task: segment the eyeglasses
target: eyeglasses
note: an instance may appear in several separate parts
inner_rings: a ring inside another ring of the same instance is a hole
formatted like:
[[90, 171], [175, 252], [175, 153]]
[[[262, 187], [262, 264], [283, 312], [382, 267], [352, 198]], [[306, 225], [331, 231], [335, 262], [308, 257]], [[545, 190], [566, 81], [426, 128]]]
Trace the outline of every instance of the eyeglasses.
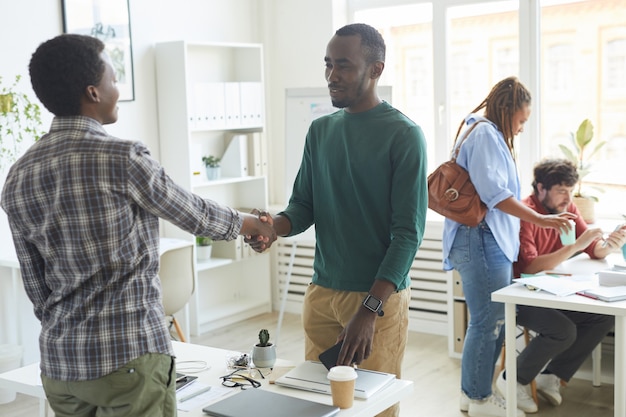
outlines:
[[251, 387], [254, 388], [258, 388], [261, 386], [261, 382], [240, 373], [242, 370], [237, 370], [229, 374], [221, 377], [222, 381], [222, 385], [226, 387], [233, 388], [239, 387], [243, 390]]

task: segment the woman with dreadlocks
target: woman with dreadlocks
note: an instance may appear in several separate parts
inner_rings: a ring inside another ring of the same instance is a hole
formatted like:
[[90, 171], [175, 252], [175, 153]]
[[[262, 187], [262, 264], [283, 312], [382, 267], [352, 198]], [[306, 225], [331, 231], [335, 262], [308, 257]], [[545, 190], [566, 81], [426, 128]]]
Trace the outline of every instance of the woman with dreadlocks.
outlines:
[[[453, 152], [460, 146], [456, 162], [467, 170], [480, 198], [488, 208], [486, 216], [477, 226], [471, 227], [446, 219], [444, 227], [443, 242], [444, 270], [456, 269], [462, 277], [463, 288], [470, 318], [463, 348], [462, 363], [460, 408], [472, 417], [493, 416], [506, 416], [505, 401], [492, 390], [492, 383], [496, 362], [503, 342], [504, 304], [491, 302], [491, 293], [510, 284], [512, 279], [512, 264], [518, 257], [520, 219], [536, 224], [541, 227], [564, 230], [569, 228], [568, 221], [573, 215], [567, 212], [557, 215], [541, 215], [520, 202], [520, 183], [515, 159], [514, 138], [523, 128], [531, 113], [531, 96], [526, 87], [515, 77], [509, 77], [497, 83], [485, 99], [465, 119], [459, 127]], [[517, 410], [517, 416], [525, 416], [521, 410]], [[459, 139], [465, 137], [465, 132], [470, 132], [464, 140]], [[463, 135], [459, 136], [465, 125]]]

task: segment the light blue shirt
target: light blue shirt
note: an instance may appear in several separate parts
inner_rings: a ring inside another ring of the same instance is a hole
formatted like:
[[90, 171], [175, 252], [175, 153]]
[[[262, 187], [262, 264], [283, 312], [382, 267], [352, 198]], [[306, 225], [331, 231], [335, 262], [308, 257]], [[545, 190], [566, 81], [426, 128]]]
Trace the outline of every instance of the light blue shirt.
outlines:
[[[480, 120], [488, 122], [477, 125], [463, 143], [456, 161], [461, 166], [468, 171], [470, 178], [483, 202], [487, 205], [488, 209], [485, 220], [492, 232], [496, 241], [508, 259], [512, 262], [516, 262], [519, 251], [519, 238], [520, 222], [519, 218], [507, 214], [495, 207], [499, 203], [511, 197], [520, 199], [521, 191], [519, 178], [515, 163], [504, 139], [503, 135], [491, 121], [477, 114], [471, 114], [465, 119], [468, 126]], [[443, 238], [443, 249], [444, 269], [449, 270], [453, 269], [448, 258], [451, 247], [458, 229], [461, 224], [446, 218], [444, 223]]]

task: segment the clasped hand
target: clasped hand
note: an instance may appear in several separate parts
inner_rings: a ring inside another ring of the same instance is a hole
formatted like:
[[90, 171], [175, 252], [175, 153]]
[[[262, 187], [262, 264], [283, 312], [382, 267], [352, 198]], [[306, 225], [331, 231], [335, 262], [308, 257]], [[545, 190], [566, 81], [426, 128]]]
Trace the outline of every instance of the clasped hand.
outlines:
[[277, 235], [273, 225], [273, 218], [268, 212], [255, 209], [253, 209], [250, 214], [244, 216], [244, 228], [242, 228], [242, 233], [244, 236], [244, 242], [250, 245], [253, 250], [260, 253], [271, 247], [272, 243], [277, 239]]

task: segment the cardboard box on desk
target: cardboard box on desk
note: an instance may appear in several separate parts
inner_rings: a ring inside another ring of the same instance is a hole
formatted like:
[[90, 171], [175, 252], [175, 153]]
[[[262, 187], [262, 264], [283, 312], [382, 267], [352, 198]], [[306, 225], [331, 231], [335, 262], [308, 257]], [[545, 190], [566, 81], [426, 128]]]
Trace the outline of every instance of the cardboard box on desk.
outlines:
[[604, 270], [599, 272], [598, 271], [599, 285], [604, 286], [610, 287], [615, 286], [626, 286], [626, 270]]

